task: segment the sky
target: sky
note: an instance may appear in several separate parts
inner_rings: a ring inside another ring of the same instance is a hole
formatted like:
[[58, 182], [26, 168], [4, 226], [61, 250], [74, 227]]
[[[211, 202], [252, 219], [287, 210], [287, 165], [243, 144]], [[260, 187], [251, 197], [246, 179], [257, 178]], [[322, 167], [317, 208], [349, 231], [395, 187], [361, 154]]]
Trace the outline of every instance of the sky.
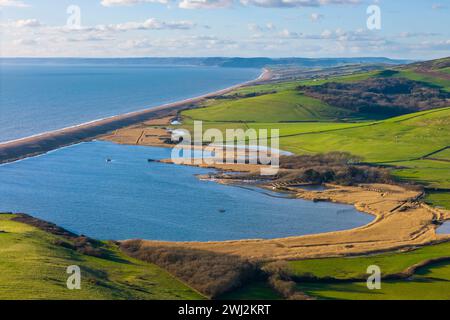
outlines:
[[0, 56], [7, 57], [202, 57], [210, 56], [271, 57], [359, 57], [364, 56], [415, 59], [430, 59], [450, 56], [450, 0], [219, 0], [0, 0]]

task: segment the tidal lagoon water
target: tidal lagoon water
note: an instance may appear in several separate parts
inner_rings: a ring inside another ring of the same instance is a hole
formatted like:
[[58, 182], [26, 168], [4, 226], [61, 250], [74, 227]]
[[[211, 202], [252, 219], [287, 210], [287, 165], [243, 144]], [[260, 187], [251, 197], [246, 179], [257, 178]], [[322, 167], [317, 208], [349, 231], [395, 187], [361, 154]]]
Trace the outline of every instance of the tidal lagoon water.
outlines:
[[282, 237], [348, 229], [364, 225], [373, 220], [372, 216], [359, 212], [351, 206], [329, 203], [318, 203], [290, 198], [260, 189], [221, 185], [211, 181], [201, 181], [194, 175], [207, 173], [211, 170], [148, 161], [148, 159], [162, 159], [170, 157], [171, 149], [118, 145], [108, 142], [94, 141], [64, 148], [39, 156], [0, 166], [0, 212], [24, 212], [52, 222], [78, 233], [101, 239], [124, 239], [137, 238], [178, 241], [200, 241]]
[[446, 235], [450, 234], [450, 221], [446, 221], [448, 222], [444, 222], [444, 224], [443, 224], [437, 228], [437, 234], [448, 234]]
[[227, 68], [195, 66], [159, 66], [144, 64], [136, 64], [133, 59], [110, 60], [106, 59], [89, 60], [81, 59], [0, 59], [0, 142], [8, 141], [120, 114], [126, 113], [198, 96], [257, 78], [261, 71], [257, 69]]

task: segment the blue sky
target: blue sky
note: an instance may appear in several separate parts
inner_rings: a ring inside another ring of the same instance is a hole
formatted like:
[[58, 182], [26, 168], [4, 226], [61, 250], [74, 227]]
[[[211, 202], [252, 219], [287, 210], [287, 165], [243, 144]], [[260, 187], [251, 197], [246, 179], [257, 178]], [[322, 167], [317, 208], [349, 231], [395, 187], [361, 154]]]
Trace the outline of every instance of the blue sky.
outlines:
[[[429, 59], [450, 55], [450, 0], [288, 0], [0, 0], [1, 29], [0, 50], [2, 56], [70, 56], [99, 57], [172, 56], [258, 56], [283, 57], [290, 56], [315, 57], [385, 56], [395, 58]], [[376, 5], [380, 10], [381, 29], [368, 29], [367, 24], [367, 7]], [[77, 19], [71, 19], [71, 24], [66, 24], [70, 16], [66, 11], [71, 4], [80, 9], [80, 25]]]

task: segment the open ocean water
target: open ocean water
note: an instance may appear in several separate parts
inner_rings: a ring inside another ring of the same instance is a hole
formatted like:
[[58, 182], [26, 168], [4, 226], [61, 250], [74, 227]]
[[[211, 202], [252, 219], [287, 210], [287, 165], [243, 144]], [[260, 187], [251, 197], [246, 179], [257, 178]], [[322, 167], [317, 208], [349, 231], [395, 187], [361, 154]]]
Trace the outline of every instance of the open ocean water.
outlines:
[[0, 142], [8, 141], [120, 114], [126, 113], [198, 96], [257, 78], [262, 70], [256, 69], [209, 67], [195, 66], [159, 66], [133, 63], [133, 59], [120, 59], [120, 63], [110, 63], [106, 60], [48, 59], [0, 59]]

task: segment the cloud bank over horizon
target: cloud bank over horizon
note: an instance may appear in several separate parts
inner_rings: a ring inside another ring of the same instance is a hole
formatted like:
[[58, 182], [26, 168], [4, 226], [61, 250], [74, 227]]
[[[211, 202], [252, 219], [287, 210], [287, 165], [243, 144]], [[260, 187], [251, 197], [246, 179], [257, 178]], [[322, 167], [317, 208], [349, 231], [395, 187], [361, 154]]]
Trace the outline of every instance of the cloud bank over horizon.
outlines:
[[[427, 59], [450, 55], [450, 35], [447, 20], [450, 0], [431, 3], [425, 0], [418, 0], [413, 6], [410, 1], [400, 0], [395, 2], [363, 0], [97, 0], [59, 1], [57, 6], [51, 0], [0, 0], [2, 36], [0, 40], [1, 56], [58, 56], [109, 57], [172, 56], [253, 56], [288, 57], [292, 56], [321, 57], [382, 56], [394, 58]], [[380, 28], [373, 30], [367, 24], [372, 4], [380, 8]]]

